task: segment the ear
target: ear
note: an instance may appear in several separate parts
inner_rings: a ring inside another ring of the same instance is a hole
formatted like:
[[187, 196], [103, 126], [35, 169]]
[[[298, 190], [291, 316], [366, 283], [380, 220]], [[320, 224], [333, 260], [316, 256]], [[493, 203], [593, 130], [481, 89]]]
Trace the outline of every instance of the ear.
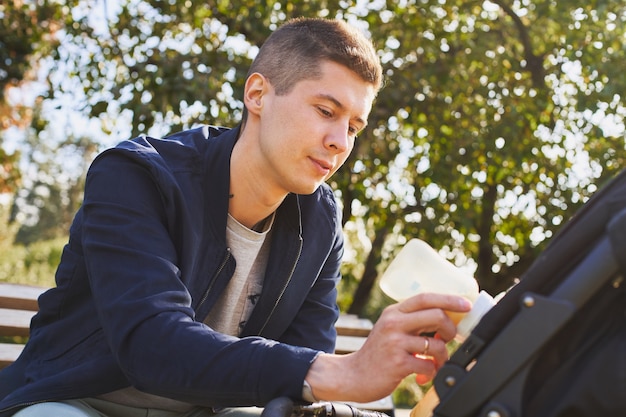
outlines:
[[263, 96], [267, 93], [269, 86], [269, 82], [266, 77], [259, 73], [252, 73], [246, 81], [244, 91], [244, 103], [249, 113], [257, 115], [263, 107]]

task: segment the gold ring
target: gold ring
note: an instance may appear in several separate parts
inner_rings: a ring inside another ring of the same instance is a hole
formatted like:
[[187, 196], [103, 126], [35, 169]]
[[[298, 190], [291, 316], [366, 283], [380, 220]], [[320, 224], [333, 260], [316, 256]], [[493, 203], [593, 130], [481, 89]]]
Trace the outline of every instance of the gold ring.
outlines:
[[430, 346], [429, 338], [427, 337], [424, 338], [425, 343], [424, 352], [423, 350], [423, 355], [428, 355], [429, 346]]

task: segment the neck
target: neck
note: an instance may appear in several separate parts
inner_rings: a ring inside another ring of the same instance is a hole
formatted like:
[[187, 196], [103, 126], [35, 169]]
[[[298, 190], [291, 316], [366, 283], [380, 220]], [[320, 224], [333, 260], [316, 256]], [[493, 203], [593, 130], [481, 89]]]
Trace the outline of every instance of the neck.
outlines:
[[248, 147], [248, 141], [242, 135], [236, 143], [231, 156], [229, 213], [239, 222], [246, 227], [251, 228], [272, 214], [282, 202], [287, 195], [283, 192], [273, 192], [270, 186], [266, 181], [266, 176], [262, 175], [263, 169], [253, 155], [258, 154]]

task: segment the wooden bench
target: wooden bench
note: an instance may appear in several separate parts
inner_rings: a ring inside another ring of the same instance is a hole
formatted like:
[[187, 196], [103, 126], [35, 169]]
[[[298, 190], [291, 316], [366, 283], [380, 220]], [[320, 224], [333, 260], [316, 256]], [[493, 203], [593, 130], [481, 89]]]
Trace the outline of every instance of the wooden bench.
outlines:
[[14, 284], [0, 283], [0, 336], [4, 341], [0, 343], [0, 369], [12, 363], [19, 355], [24, 347], [24, 343], [29, 334], [30, 321], [38, 309], [37, 298], [48, 288]]

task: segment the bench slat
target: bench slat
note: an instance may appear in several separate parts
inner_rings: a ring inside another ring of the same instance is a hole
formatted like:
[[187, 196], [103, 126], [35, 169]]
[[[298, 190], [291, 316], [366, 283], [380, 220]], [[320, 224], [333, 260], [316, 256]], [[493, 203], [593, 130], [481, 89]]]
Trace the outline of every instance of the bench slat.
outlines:
[[335, 324], [336, 331], [340, 335], [351, 336], [360, 336], [367, 337], [372, 329], [374, 324], [368, 319], [362, 318], [352, 314], [341, 314]]
[[38, 305], [37, 300], [40, 295], [47, 290], [47, 288], [41, 287], [36, 287], [27, 285], [4, 283], [0, 283], [0, 307], [22, 310], [38, 311]]
[[338, 354], [344, 354], [352, 352], [358, 350], [362, 347], [365, 342], [366, 338], [359, 336], [339, 335], [337, 336], [335, 352]]
[[28, 336], [29, 332], [30, 322], [35, 313], [34, 311], [21, 310], [17, 310], [4, 308], [0, 308], [0, 336]]
[[4, 343], [0, 343], [0, 369], [1, 369], [9, 365], [15, 361], [22, 351], [25, 345], [20, 344]]

